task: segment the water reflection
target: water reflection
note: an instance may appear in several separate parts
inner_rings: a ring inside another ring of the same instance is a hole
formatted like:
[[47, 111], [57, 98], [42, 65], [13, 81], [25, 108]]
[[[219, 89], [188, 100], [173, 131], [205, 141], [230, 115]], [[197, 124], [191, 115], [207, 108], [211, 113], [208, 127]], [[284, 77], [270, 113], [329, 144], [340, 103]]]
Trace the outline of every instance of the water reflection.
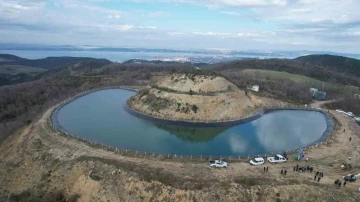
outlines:
[[248, 123], [227, 127], [184, 127], [162, 124], [157, 124], [134, 116], [126, 112], [122, 106], [127, 102], [125, 101], [136, 93], [124, 90], [103, 90], [79, 98], [60, 109], [58, 115], [55, 117], [63, 128], [71, 134], [93, 141], [120, 148], [165, 154], [192, 155], [239, 155], [243, 156], [261, 154], [297, 149], [313, 142], [320, 138], [325, 130], [327, 125], [324, 117], [321, 113], [309, 111], [299, 111], [283, 110], [274, 112], [267, 114], [256, 120]]
[[236, 154], [240, 154], [246, 152], [248, 149], [249, 142], [245, 140], [239, 135], [234, 133], [231, 133], [230, 132], [228, 141], [230, 146], [231, 151]]
[[285, 151], [303, 146], [315, 141], [319, 138], [319, 134], [322, 134], [326, 129], [326, 122], [322, 114], [318, 112], [298, 111], [295, 112], [295, 117], [293, 113], [283, 113], [283, 111], [277, 111], [265, 115], [259, 119], [250, 123], [256, 128], [256, 135], [259, 142], [261, 144], [266, 148], [271, 149], [275, 149], [279, 151]]
[[158, 124], [154, 124], [159, 128], [167, 131], [172, 135], [174, 135], [180, 139], [189, 142], [207, 142], [211, 140], [221, 133], [229, 128], [230, 127], [184, 127], [172, 125], [161, 124], [157, 123]]

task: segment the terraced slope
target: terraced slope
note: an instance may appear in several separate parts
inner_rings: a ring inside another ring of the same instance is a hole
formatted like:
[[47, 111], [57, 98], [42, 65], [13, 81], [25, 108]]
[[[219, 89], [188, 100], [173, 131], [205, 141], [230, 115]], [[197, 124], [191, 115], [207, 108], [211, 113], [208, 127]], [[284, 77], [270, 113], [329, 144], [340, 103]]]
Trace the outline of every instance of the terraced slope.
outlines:
[[[193, 120], [207, 122], [227, 119], [231, 120], [243, 118], [252, 114], [270, 100], [267, 98], [259, 98], [238, 88], [232, 83], [222, 77], [214, 76], [197, 75], [189, 74], [172, 74], [160, 79], [153, 85], [141, 91], [135, 96], [130, 99], [129, 104], [132, 108], [144, 114], [167, 119], [184, 120]], [[275, 103], [272, 99], [271, 103]]]

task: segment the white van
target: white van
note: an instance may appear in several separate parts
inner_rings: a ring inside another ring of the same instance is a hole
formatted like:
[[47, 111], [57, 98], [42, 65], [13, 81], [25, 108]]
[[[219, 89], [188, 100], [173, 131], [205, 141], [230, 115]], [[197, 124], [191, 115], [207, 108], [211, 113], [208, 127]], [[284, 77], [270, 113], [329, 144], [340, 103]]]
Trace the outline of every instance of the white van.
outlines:
[[260, 157], [259, 158], [255, 158], [251, 160], [250, 159], [250, 164], [253, 165], [259, 165], [264, 164], [265, 160], [264, 162], [264, 158]]

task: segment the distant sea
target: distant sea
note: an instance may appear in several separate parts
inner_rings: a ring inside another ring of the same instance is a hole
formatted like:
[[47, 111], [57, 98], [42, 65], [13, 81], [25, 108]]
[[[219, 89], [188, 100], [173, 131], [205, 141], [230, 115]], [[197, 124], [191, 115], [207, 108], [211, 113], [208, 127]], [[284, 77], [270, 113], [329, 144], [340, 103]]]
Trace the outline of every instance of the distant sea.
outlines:
[[[192, 62], [207, 62], [212, 63], [247, 58], [268, 58], [270, 55], [265, 55], [258, 54], [254, 55], [248, 54], [242, 55], [244, 54], [225, 54], [203, 53], [188, 53], [166, 52], [144, 52], [140, 51], [136, 52], [107, 51], [89, 51], [83, 50], [79, 51], [65, 50], [0, 50], [0, 54], [10, 54], [29, 59], [39, 59], [49, 57], [60, 57], [64, 56], [79, 57], [89, 57], [96, 58], [107, 59], [114, 62], [123, 62], [132, 59], [141, 59], [150, 60], [156, 57], [165, 57], [169, 58], [176, 57], [185, 57], [190, 58]], [[282, 56], [281, 58], [292, 58], [290, 57]], [[278, 55], [273, 57], [279, 57]]]
[[[122, 62], [131, 59], [151, 59], [158, 56], [164, 57], [168, 57], [185, 56], [185, 55], [174, 53], [167, 53], [161, 52], [163, 53], [153, 52], [118, 52], [108, 51], [110, 52], [104, 51], [49, 51], [27, 50], [0, 50], [0, 54], [10, 54], [29, 59], [39, 59], [49, 57], [60, 57], [64, 56], [79, 57], [88, 57], [106, 59], [113, 61]], [[199, 54], [200, 57], [203, 54]]]
[[29, 59], [39, 59], [49, 57], [60, 57], [64, 56], [79, 57], [89, 57], [101, 59], [107, 59], [114, 62], [123, 62], [132, 59], [139, 59], [150, 60], [159, 57], [171, 58], [176, 57], [185, 57], [194, 63], [212, 63], [225, 62], [233, 60], [237, 60], [247, 58], [258, 58], [262, 59], [267, 58], [283, 58], [292, 59], [300, 56], [312, 54], [328, 54], [345, 56], [360, 59], [360, 54], [347, 54], [327, 52], [297, 51], [282, 51], [266, 52], [236, 51], [227, 53], [219, 51], [183, 51], [169, 50], [165, 51], [160, 49], [153, 49], [153, 51], [137, 49], [136, 51], [124, 51], [118, 50], [114, 51], [100, 50], [88, 50], [84, 49], [78, 50], [66, 50], [62, 49], [56, 50], [45, 50], [41, 48], [24, 50], [20, 49], [4, 48], [0, 47], [0, 54], [10, 54]]

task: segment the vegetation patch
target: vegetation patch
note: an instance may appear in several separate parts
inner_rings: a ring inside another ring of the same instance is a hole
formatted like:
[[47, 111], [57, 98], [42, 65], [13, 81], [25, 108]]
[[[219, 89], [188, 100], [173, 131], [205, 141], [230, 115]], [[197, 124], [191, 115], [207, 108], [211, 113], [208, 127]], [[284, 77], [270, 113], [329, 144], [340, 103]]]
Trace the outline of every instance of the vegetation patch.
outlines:
[[41, 140], [39, 139], [35, 139], [37, 140], [33, 141], [32, 145], [34, 149], [39, 150], [41, 150], [43, 148], [43, 144]]
[[156, 96], [153, 94], [148, 94], [145, 98], [144, 100], [143, 98], [143, 103], [149, 106], [150, 108], [150, 110], [157, 111], [168, 108], [173, 105], [174, 102], [170, 100], [165, 98], [161, 98]]

